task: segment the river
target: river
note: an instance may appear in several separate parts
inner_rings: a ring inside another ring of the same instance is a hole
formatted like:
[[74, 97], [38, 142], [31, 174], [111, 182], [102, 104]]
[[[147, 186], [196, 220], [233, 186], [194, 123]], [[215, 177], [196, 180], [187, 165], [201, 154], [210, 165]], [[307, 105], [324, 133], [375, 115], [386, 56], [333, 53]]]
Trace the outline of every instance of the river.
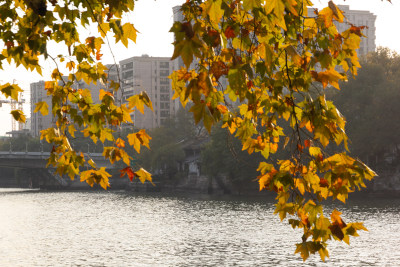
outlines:
[[342, 207], [344, 221], [363, 221], [370, 232], [361, 232], [360, 237], [351, 239], [351, 246], [336, 242], [330, 242], [329, 250], [331, 255], [324, 264], [317, 255], [313, 255], [304, 264], [298, 254], [294, 254], [295, 242], [300, 242], [301, 232], [293, 229], [288, 225], [280, 222], [278, 217], [273, 214], [273, 199], [249, 199], [237, 197], [207, 196], [201, 195], [187, 196], [183, 195], [143, 194], [120, 192], [47, 192], [31, 190], [9, 189], [0, 189], [0, 266], [257, 266], [400, 266], [400, 199], [357, 199]]

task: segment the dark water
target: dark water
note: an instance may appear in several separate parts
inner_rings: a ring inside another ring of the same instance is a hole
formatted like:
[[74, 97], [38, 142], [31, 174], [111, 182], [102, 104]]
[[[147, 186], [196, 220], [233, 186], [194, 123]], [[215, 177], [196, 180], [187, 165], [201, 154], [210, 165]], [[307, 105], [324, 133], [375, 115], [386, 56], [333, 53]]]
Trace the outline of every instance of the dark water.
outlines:
[[351, 246], [331, 241], [329, 249], [331, 256], [324, 264], [316, 254], [303, 263], [298, 254], [294, 254], [295, 242], [300, 242], [301, 232], [293, 230], [286, 224], [280, 222], [278, 217], [273, 214], [273, 204], [271, 200], [193, 196], [140, 195], [121, 192], [47, 192], [0, 189], [0, 266], [335, 266], [400, 266], [400, 199], [360, 199], [352, 201], [349, 206], [341, 207], [346, 221], [364, 221], [370, 232], [361, 232], [360, 237], [351, 239]]

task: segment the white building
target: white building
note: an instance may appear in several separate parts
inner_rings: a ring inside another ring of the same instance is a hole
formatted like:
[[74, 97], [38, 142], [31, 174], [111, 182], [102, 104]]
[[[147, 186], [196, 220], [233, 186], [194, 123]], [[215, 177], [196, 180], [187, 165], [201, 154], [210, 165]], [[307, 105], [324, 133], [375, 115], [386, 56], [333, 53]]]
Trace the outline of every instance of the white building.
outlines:
[[[30, 85], [31, 99], [30, 97], [31, 105], [31, 114], [30, 129], [32, 136], [40, 136], [40, 131], [55, 126], [55, 119], [51, 111], [52, 107], [52, 95], [47, 95], [47, 91], [45, 89], [45, 81], [40, 81], [35, 83], [31, 83]], [[99, 96], [100, 89], [105, 89], [105, 86], [99, 82], [96, 84], [91, 83], [90, 85], [83, 82], [76, 82], [73, 86], [73, 88], [78, 89], [88, 89], [91, 91], [92, 99], [93, 103], [100, 103]], [[36, 106], [35, 104], [42, 101], [46, 102], [49, 108], [49, 111], [48, 115], [44, 116], [39, 112], [34, 112]]]
[[[350, 10], [349, 5], [338, 5], [339, 9], [341, 9], [349, 22], [356, 26], [366, 26], [366, 28], [362, 31], [366, 38], [362, 36], [362, 40], [360, 44], [360, 48], [357, 51], [359, 55], [364, 55], [370, 52], [374, 52], [376, 48], [375, 39], [376, 41], [376, 33], [375, 35], [376, 30], [375, 23], [377, 16], [372, 13], [368, 11], [356, 10]], [[341, 32], [345, 30], [349, 26], [342, 24], [338, 26], [338, 31]]]
[[[31, 104], [31, 134], [34, 136], [40, 136], [40, 131], [48, 128], [53, 126], [53, 116], [51, 112], [52, 103], [51, 96], [47, 96], [47, 92], [45, 89], [45, 81], [41, 81], [30, 84], [30, 90], [31, 94], [30, 98]], [[40, 112], [33, 113], [36, 106], [35, 104], [42, 101], [46, 102], [49, 108], [49, 114], [46, 116], [42, 116]]]
[[[368, 11], [356, 10], [351, 10], [348, 5], [337, 5], [339, 9], [343, 11], [343, 15], [345, 16], [344, 22], [348, 22], [356, 26], [366, 26], [366, 28], [362, 31], [366, 38], [363, 36], [360, 44], [360, 48], [357, 51], [358, 55], [364, 55], [370, 52], [374, 52], [376, 48], [375, 40], [376, 38], [375, 32], [376, 32], [375, 22], [377, 16], [372, 13]], [[348, 29], [349, 25], [346, 23], [335, 23], [339, 32], [342, 32]], [[308, 8], [308, 16], [315, 16], [313, 8]]]
[[122, 76], [122, 97], [125, 101], [130, 97], [145, 91], [152, 102], [154, 112], [145, 106], [144, 115], [137, 110], [131, 115], [135, 127], [140, 128], [149, 129], [161, 126], [169, 118], [177, 112], [178, 108], [178, 100], [172, 100], [171, 80], [167, 77], [172, 73], [174, 64], [169, 57], [151, 57], [147, 55], [144, 55], [140, 57], [133, 57], [120, 61], [120, 64]]

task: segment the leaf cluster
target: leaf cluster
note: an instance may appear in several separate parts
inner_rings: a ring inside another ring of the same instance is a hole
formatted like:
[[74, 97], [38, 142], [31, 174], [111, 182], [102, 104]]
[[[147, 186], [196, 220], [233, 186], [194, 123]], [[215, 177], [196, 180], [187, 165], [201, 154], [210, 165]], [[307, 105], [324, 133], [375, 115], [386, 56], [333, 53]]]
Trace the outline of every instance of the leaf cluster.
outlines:
[[[41, 131], [41, 138], [53, 144], [48, 164], [54, 166], [59, 174], [68, 174], [71, 179], [81, 174], [81, 179], [91, 185], [98, 183], [106, 189], [109, 185], [107, 170], [97, 166], [89, 156], [75, 150], [70, 141], [80, 131], [96, 144], [99, 140], [103, 144], [108, 141], [108, 146], [104, 146], [103, 155], [112, 163], [121, 161], [131, 169], [131, 157], [125, 152], [123, 144], [115, 133], [121, 130], [122, 124], [132, 124], [131, 114], [136, 110], [143, 112], [144, 105], [152, 108], [151, 102], [145, 92], [131, 97], [126, 104], [121, 104], [115, 99], [120, 86], [118, 81], [109, 81], [108, 70], [101, 62], [103, 45], [110, 45], [107, 34], [112, 34], [114, 40], [128, 47], [129, 41], [136, 41], [137, 31], [131, 23], [122, 21], [123, 14], [134, 10], [134, 1], [25, 1], [21, 0], [13, 1], [6, 0], [0, 7], [0, 38], [4, 44], [0, 56], [0, 69], [4, 61], [42, 74], [39, 58], [52, 61], [55, 67], [50, 80], [45, 82], [45, 89], [51, 98], [51, 107], [44, 101], [35, 104], [34, 112], [39, 112], [44, 116], [51, 113], [54, 120], [54, 127]], [[150, 138], [143, 129], [128, 136], [129, 145], [139, 152], [141, 145], [148, 146]], [[15, 84], [5, 84], [0, 86], [2, 94], [18, 101], [18, 93], [22, 90]], [[94, 103], [90, 91], [84, 84], [98, 84], [103, 87], [99, 94], [100, 103]], [[19, 110], [12, 110], [12, 115], [17, 121], [25, 122], [25, 115]], [[65, 53], [51, 54], [47, 49], [49, 43], [55, 43], [59, 51], [66, 51]], [[139, 169], [136, 176], [143, 181], [152, 178]], [[85, 36], [85, 31], [77, 31], [97, 28], [98, 34]], [[61, 73], [61, 69], [69, 70], [67, 74]], [[81, 169], [88, 169], [81, 173]]]
[[[348, 230], [337, 213], [332, 213], [330, 220], [324, 217], [322, 202], [330, 197], [345, 202], [350, 192], [365, 186], [364, 181], [372, 179], [375, 173], [359, 160], [352, 158], [345, 152], [329, 155], [325, 148], [331, 143], [348, 149], [348, 138], [345, 132], [345, 119], [332, 102], [325, 98], [325, 89], [331, 87], [339, 89], [339, 81], [347, 81], [347, 74], [355, 76], [360, 66], [356, 50], [359, 46], [364, 28], [348, 24], [348, 29], [339, 33], [335, 24], [347, 22], [344, 13], [330, 0], [328, 7], [321, 10], [314, 9], [314, 15], [307, 11], [312, 7], [311, 1], [289, 0], [268, 1], [250, 0], [239, 1], [233, 0], [198, 1], [188, 0], [181, 8], [185, 20], [174, 24], [171, 30], [175, 36], [173, 58], [182, 57], [185, 66], [171, 75], [175, 99], [179, 97], [182, 104], [193, 102], [191, 109], [196, 123], [202, 121], [207, 130], [219, 123], [240, 141], [242, 150], [250, 154], [259, 153], [264, 159], [258, 166], [260, 191], [265, 189], [277, 192], [276, 212], [283, 219], [289, 216], [292, 227], [302, 229], [304, 233], [302, 241], [297, 247], [296, 253], [300, 253], [304, 260], [311, 254], [318, 252], [323, 260], [328, 256], [326, 240], [333, 239], [348, 241], [349, 235], [357, 235], [356, 231], [364, 228], [358, 225]], [[289, 157], [273, 161], [270, 156], [286, 146], [292, 149]], [[227, 79], [228, 84], [226, 88], [222, 86], [221, 79]], [[240, 102], [237, 109], [231, 104]]]

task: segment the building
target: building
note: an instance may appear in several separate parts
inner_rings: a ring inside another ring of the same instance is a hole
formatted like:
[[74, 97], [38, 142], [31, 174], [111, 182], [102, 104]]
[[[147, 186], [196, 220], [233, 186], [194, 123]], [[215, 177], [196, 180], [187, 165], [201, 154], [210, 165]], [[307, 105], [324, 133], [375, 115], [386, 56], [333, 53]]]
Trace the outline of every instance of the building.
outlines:
[[[345, 22], [348, 22], [356, 26], [365, 26], [367, 27], [363, 30], [363, 34], [367, 37], [362, 37], [361, 44], [360, 42], [360, 47], [357, 51], [358, 55], [361, 56], [366, 54], [370, 52], [374, 52], [376, 48], [375, 40], [376, 38], [375, 32], [376, 32], [375, 22], [377, 16], [372, 13], [368, 11], [356, 10], [351, 10], [348, 5], [337, 5], [340, 10], [342, 10], [345, 17]], [[345, 23], [335, 23], [339, 32], [343, 32], [349, 28], [349, 25]], [[308, 8], [308, 16], [315, 16], [313, 8]]]
[[108, 77], [107, 80], [108, 84], [106, 90], [111, 92], [114, 94], [115, 103], [119, 104], [122, 96], [122, 90], [119, 89], [117, 92], [112, 92], [114, 88], [110, 88], [109, 83], [110, 85], [111, 81], [115, 82], [116, 83], [121, 83], [122, 79], [121, 75], [121, 71], [119, 65], [120, 64], [109, 64], [105, 65], [107, 69], [105, 72], [106, 72]]
[[[366, 26], [366, 29], [363, 30], [363, 34], [367, 37], [362, 37], [362, 40], [360, 44], [360, 48], [357, 51], [359, 55], [364, 55], [370, 52], [374, 52], [376, 50], [376, 46], [375, 42], [376, 38], [376, 33], [375, 35], [376, 30], [375, 23], [377, 16], [372, 13], [368, 11], [356, 10], [350, 10], [349, 5], [340, 5], [338, 6], [343, 12], [348, 21], [356, 26]], [[338, 28], [339, 32], [344, 31], [348, 26], [341, 24]]]
[[144, 55], [140, 57], [133, 57], [120, 61], [122, 80], [122, 98], [125, 102], [130, 97], [145, 91], [152, 102], [153, 106], [154, 112], [146, 107], [143, 115], [137, 110], [131, 114], [135, 127], [140, 128], [149, 129], [161, 126], [169, 118], [177, 112], [178, 108], [178, 102], [172, 99], [171, 80], [167, 77], [172, 73], [174, 64], [169, 57], [151, 57], [147, 55]]
[[[173, 12], [173, 16], [174, 22], [183, 22], [184, 20], [184, 16], [181, 10], [181, 6], [176, 6], [172, 8]], [[181, 57], [179, 57], [173, 60], [173, 68], [174, 70], [178, 70], [184, 67], [184, 63]], [[228, 84], [228, 80], [226, 76], [221, 76], [218, 82], [219, 82], [220, 87], [224, 90], [227, 88]], [[196, 69], [199, 62], [199, 60], [195, 57], [188, 69]], [[235, 103], [229, 103], [237, 105]]]
[[45, 81], [38, 81], [40, 82], [30, 83], [30, 89], [31, 97], [30, 95], [31, 107], [31, 134], [34, 136], [40, 136], [40, 131], [48, 128], [53, 126], [53, 115], [49, 110], [49, 114], [46, 116], [42, 116], [40, 112], [33, 112], [36, 106], [35, 104], [42, 101], [46, 102], [50, 110], [52, 106], [52, 101], [51, 96], [47, 95], [47, 91], [45, 89]]
[[[40, 136], [40, 131], [55, 126], [55, 120], [51, 111], [52, 103], [52, 96], [47, 95], [47, 91], [45, 89], [45, 81], [40, 81], [35, 83], [31, 83], [30, 85], [31, 99], [30, 97], [31, 105], [31, 114], [30, 129], [32, 136]], [[100, 89], [105, 89], [105, 87], [102, 83], [98, 82], [95, 84], [92, 83], [89, 85], [81, 81], [77, 82], [73, 85], [73, 88], [78, 89], [88, 89], [91, 91], [93, 103], [100, 103], [99, 96]], [[46, 102], [49, 108], [49, 111], [48, 115], [44, 116], [39, 112], [34, 112], [36, 106], [35, 104], [42, 101]]]

